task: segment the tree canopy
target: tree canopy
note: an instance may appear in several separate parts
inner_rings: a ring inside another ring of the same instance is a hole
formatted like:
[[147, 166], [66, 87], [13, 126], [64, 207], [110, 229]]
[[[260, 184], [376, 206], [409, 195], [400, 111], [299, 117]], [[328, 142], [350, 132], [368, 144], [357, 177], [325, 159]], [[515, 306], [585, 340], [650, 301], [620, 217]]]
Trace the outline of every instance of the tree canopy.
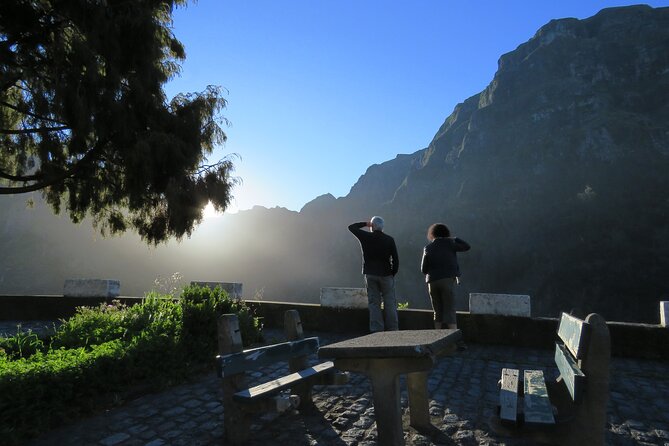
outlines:
[[206, 157], [227, 137], [220, 126], [226, 121], [219, 114], [226, 104], [220, 88], [211, 86], [201, 93], [181, 94], [168, 101], [163, 89], [164, 84], [178, 73], [185, 56], [184, 47], [171, 32], [172, 9], [186, 4], [186, 0], [4, 0], [0, 9], [0, 194], [16, 194], [40, 190], [56, 214], [64, 206], [73, 222], [78, 222], [88, 215], [103, 234], [136, 230], [146, 242], [155, 243], [189, 234], [201, 219], [204, 206], [211, 200], [217, 210], [224, 210], [229, 204], [236, 180], [231, 175], [233, 166], [229, 158], [209, 164]]

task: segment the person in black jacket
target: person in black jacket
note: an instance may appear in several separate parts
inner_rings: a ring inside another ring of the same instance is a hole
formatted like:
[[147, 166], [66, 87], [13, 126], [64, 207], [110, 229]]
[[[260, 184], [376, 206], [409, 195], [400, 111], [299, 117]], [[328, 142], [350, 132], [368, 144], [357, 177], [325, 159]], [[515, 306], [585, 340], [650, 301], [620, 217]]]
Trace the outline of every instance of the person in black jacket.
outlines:
[[[384, 222], [381, 217], [375, 216], [368, 222], [354, 223], [348, 226], [349, 231], [357, 238], [360, 243], [363, 257], [363, 266], [362, 271], [365, 277], [368, 297], [368, 304], [370, 320], [370, 332], [389, 330], [398, 330], [397, 306], [394, 287], [394, 276], [398, 273], [399, 261], [397, 250], [394, 239], [390, 236], [383, 233]], [[363, 230], [366, 226], [371, 228], [371, 232]], [[380, 307], [383, 300], [383, 313]]]
[[470, 245], [463, 240], [452, 236], [447, 226], [441, 223], [435, 223], [428, 228], [427, 238], [430, 242], [424, 248], [421, 266], [421, 270], [425, 277], [433, 307], [435, 328], [457, 328], [454, 301], [454, 286], [458, 281], [460, 274], [459, 266], [456, 253], [470, 250]]

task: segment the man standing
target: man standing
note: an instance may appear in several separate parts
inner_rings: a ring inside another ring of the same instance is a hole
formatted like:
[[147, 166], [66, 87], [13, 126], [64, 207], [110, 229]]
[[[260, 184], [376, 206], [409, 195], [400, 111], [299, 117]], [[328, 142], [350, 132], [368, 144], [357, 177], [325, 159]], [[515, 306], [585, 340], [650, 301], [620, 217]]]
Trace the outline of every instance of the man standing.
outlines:
[[[370, 332], [389, 330], [398, 330], [397, 306], [394, 287], [394, 276], [398, 273], [399, 261], [397, 250], [394, 239], [390, 236], [383, 233], [384, 221], [381, 217], [375, 216], [368, 222], [352, 223], [348, 228], [360, 242], [363, 258], [363, 266], [362, 271], [365, 276], [368, 298], [368, 303], [370, 319]], [[363, 230], [364, 226], [371, 228], [371, 232]], [[380, 307], [383, 300], [383, 313]]]

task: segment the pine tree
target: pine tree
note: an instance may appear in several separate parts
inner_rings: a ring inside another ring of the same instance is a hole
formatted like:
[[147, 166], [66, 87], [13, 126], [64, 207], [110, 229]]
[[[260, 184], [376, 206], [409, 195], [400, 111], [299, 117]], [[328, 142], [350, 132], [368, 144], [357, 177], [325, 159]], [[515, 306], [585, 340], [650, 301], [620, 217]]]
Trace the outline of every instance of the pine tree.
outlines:
[[171, 31], [172, 9], [186, 4], [188, 0], [3, 0], [0, 10], [0, 194], [16, 194], [39, 190], [56, 214], [64, 207], [74, 223], [89, 215], [102, 234], [136, 230], [145, 241], [156, 244], [172, 237], [180, 238], [189, 234], [201, 219], [204, 206], [211, 200], [217, 210], [224, 210], [229, 204], [236, 179], [230, 175], [233, 167], [229, 158], [207, 165], [207, 155], [226, 138], [221, 126], [225, 120], [219, 114], [226, 104], [219, 87], [210, 87], [200, 93], [178, 95], [169, 102], [163, 90], [164, 84], [178, 73], [185, 56], [184, 48]]

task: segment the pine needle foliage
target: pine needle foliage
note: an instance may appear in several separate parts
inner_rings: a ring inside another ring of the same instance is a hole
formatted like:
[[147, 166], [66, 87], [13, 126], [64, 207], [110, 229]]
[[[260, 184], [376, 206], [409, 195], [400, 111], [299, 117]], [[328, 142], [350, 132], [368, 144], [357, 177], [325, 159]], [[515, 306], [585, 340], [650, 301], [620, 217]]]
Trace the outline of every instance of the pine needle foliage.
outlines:
[[221, 127], [228, 122], [220, 114], [226, 104], [221, 87], [210, 86], [200, 93], [180, 94], [169, 101], [162, 87], [178, 73], [186, 51], [171, 31], [172, 13], [175, 7], [186, 5], [187, 0], [3, 0], [0, 10], [0, 194], [17, 194], [40, 190], [56, 214], [64, 208], [75, 224], [88, 216], [103, 235], [135, 230], [147, 243], [154, 244], [189, 235], [202, 218], [203, 209], [209, 201], [221, 212], [230, 204], [232, 187], [236, 184], [230, 157], [210, 164], [206, 157], [227, 138]]

